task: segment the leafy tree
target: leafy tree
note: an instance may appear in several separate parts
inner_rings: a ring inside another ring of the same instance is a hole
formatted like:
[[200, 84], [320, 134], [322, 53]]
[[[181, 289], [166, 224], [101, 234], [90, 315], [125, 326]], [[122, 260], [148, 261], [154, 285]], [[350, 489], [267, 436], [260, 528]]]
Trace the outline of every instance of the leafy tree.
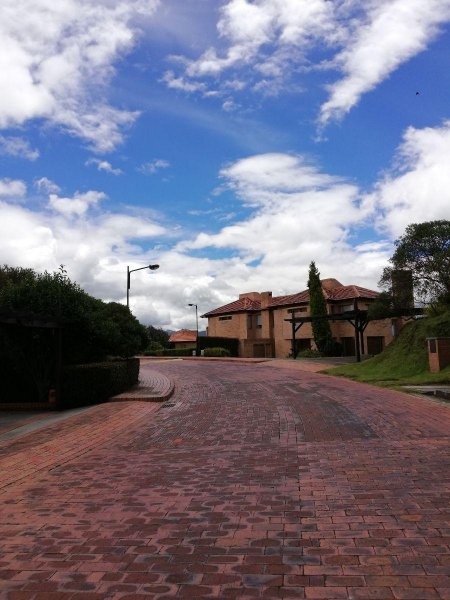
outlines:
[[434, 305], [444, 305], [450, 308], [450, 220], [437, 220], [415, 224], [410, 224], [406, 229], [404, 234], [395, 243], [396, 249], [390, 260], [391, 266], [384, 268], [380, 283], [385, 287], [390, 287], [393, 271], [398, 270], [410, 270], [412, 274], [414, 287], [417, 297], [421, 300]]
[[[316, 267], [315, 262], [311, 261], [309, 269], [308, 285], [310, 301], [310, 313], [311, 317], [319, 317], [327, 315], [327, 304], [323, 292], [320, 279], [320, 274]], [[329, 353], [333, 346], [331, 330], [328, 320], [323, 319], [312, 322], [312, 327], [315, 343], [320, 353]]]
[[378, 297], [369, 305], [368, 310], [368, 316], [369, 320], [374, 320], [383, 319], [394, 316], [396, 314], [395, 310], [394, 299], [390, 291], [385, 291], [380, 293]]
[[169, 338], [170, 336], [168, 332], [160, 328], [157, 328], [151, 325], [146, 327], [148, 343], [149, 347], [153, 342], [159, 344], [161, 348], [167, 348], [169, 343]]
[[[37, 273], [30, 269], [2, 266], [0, 270], [0, 312], [27, 315], [45, 321], [59, 322], [63, 324], [62, 347], [62, 364], [74, 364], [102, 360], [108, 356], [130, 356], [144, 349], [147, 341], [145, 326], [141, 325], [125, 306], [115, 303], [106, 303], [89, 295], [68, 278], [63, 266], [55, 273]], [[6, 356], [13, 359], [17, 373], [25, 370], [35, 383], [40, 399], [44, 397], [54, 378], [57, 336], [54, 330], [35, 327], [22, 327], [7, 325], [0, 329], [0, 360]]]

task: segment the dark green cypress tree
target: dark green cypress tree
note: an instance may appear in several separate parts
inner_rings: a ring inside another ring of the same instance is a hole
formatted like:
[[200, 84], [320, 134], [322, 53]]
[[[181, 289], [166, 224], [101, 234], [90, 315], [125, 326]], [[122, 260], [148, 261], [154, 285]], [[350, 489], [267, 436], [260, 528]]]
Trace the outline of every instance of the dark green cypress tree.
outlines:
[[[319, 271], [317, 269], [314, 261], [311, 261], [309, 269], [308, 287], [310, 300], [310, 317], [317, 317], [327, 315], [327, 303], [322, 290]], [[312, 321], [312, 327], [315, 343], [319, 352], [326, 353], [331, 350], [333, 343], [330, 325], [328, 320], [323, 320]]]

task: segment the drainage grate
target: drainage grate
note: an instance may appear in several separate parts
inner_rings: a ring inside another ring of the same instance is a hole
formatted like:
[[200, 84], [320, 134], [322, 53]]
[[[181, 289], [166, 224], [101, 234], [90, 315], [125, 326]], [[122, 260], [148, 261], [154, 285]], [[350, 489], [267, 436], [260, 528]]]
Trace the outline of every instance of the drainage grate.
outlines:
[[167, 408], [176, 406], [176, 404], [174, 403], [164, 403], [166, 404], [162, 404], [161, 408]]

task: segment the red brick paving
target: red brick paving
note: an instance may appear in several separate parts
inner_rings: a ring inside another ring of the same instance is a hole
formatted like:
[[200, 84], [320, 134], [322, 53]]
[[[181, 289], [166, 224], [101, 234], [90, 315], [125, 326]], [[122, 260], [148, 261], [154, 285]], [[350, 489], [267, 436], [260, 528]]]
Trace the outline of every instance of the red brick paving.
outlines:
[[450, 409], [428, 400], [319, 375], [258, 365], [181, 362], [158, 364], [160, 371], [176, 380], [176, 393], [163, 405], [135, 402], [105, 405], [0, 446], [0, 591], [1, 600], [139, 600], [179, 598], [267, 599], [450, 599]]

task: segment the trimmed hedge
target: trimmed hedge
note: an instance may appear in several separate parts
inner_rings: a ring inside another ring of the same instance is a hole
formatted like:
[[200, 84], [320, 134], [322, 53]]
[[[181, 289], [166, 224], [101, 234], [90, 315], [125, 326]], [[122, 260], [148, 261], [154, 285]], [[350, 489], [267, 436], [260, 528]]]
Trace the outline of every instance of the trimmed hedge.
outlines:
[[239, 354], [239, 340], [236, 338], [201, 336], [197, 339], [199, 339], [199, 350], [205, 350], [209, 348], [215, 348], [219, 347], [228, 350], [230, 354], [229, 355], [236, 358]]
[[131, 358], [118, 361], [67, 366], [63, 368], [61, 397], [60, 408], [69, 408], [87, 405], [106, 401], [112, 396], [122, 393], [138, 383], [140, 362], [138, 358]]
[[206, 348], [203, 355], [206, 357], [230, 357], [230, 351], [224, 348], [220, 347], [214, 347], [210, 348]]

